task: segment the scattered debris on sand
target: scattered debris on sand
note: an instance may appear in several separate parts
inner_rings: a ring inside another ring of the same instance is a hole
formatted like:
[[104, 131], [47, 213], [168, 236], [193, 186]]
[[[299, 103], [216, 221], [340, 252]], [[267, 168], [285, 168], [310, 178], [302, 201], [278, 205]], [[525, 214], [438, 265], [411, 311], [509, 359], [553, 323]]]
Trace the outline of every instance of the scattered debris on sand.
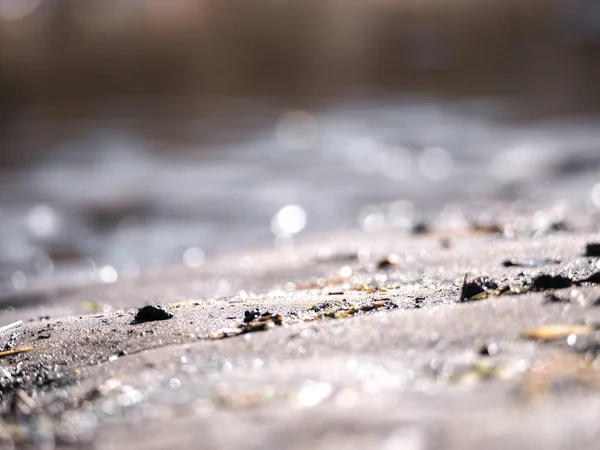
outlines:
[[476, 278], [470, 281], [467, 281], [467, 276], [465, 275], [461, 289], [460, 302], [480, 300], [491, 297], [505, 294], [510, 292], [510, 288], [507, 286], [500, 286], [497, 282], [486, 276]]
[[243, 320], [246, 324], [250, 323], [256, 319], [261, 315], [259, 308], [255, 308], [251, 310], [246, 310], [244, 314], [244, 318]]
[[152, 304], [141, 307], [138, 311], [135, 317], [135, 321], [138, 323], [153, 321], [157, 321], [170, 319], [174, 316], [167, 311], [161, 306]]
[[[467, 282], [467, 276], [464, 277], [461, 289], [460, 302], [480, 300], [503, 295], [516, 295], [531, 292], [541, 292], [559, 290], [587, 283], [600, 283], [600, 271], [582, 280], [574, 280], [568, 276], [557, 274], [542, 274], [536, 275], [531, 278], [520, 274], [519, 277], [511, 282], [506, 281], [503, 283], [492, 280], [490, 277], [482, 276]], [[546, 303], [567, 302], [568, 300], [560, 299], [554, 291], [545, 296]]]
[[368, 284], [362, 284], [356, 287], [351, 289], [352, 290], [364, 292], [375, 293], [384, 293], [388, 292], [388, 287], [379, 285], [378, 283], [372, 283]]
[[328, 318], [332, 319], [347, 318], [362, 312], [367, 312], [382, 309], [390, 310], [398, 308], [398, 305], [389, 299], [381, 299], [358, 305], [332, 305], [328, 302], [318, 305], [314, 305], [307, 310], [314, 315], [305, 317], [303, 321], [308, 322], [314, 320], [322, 320]]
[[[269, 312], [266, 312], [256, 317], [252, 314], [248, 315], [249, 311], [246, 312], [243, 322], [233, 326], [224, 328], [214, 333], [208, 335], [208, 339], [221, 339], [236, 336], [247, 333], [259, 331], [264, 331], [275, 326], [279, 326], [283, 325], [286, 318], [278, 313], [273, 314]], [[250, 317], [254, 317], [251, 320]]]
[[330, 319], [339, 319], [348, 318], [360, 314], [382, 309], [387, 310], [397, 309], [398, 305], [389, 299], [380, 299], [361, 304], [353, 305], [344, 300], [335, 302], [327, 301], [320, 304], [311, 306], [304, 314], [300, 314], [293, 312], [283, 315], [284, 314], [266, 312], [260, 313], [258, 308], [245, 311], [243, 321], [233, 326], [223, 328], [218, 331], [208, 335], [208, 339], [221, 339], [236, 336], [247, 333], [259, 331], [265, 331], [276, 326], [289, 325], [297, 323], [308, 322]]
[[478, 222], [472, 222], [471, 225], [471, 230], [482, 233], [491, 234], [504, 234], [504, 228], [498, 224], [494, 223]]

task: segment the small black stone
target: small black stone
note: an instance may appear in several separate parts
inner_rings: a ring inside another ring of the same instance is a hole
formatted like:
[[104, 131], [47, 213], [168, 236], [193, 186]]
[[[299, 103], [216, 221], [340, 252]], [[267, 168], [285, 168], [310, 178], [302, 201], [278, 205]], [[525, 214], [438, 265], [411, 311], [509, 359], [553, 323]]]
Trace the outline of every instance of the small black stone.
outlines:
[[532, 280], [532, 290], [537, 291], [542, 291], [550, 289], [558, 289], [571, 287], [574, 284], [571, 278], [560, 275], [553, 275], [543, 274], [536, 277]]
[[152, 305], [147, 305], [139, 309], [134, 319], [138, 322], [146, 322], [151, 321], [166, 320], [172, 318], [174, 315], [166, 311], [162, 306], [156, 305], [150, 304]]
[[386, 269], [392, 266], [394, 264], [390, 262], [388, 258], [385, 258], [378, 263], [377, 266], [378, 269]]
[[584, 255], [584, 256], [589, 257], [596, 257], [600, 256], [600, 243], [598, 242], [592, 242], [594, 243], [589, 243], [586, 245], [586, 249]]
[[384, 308], [388, 310], [398, 309], [399, 307], [396, 303], [388, 299], [382, 299], [385, 303], [385, 304]]
[[261, 316], [261, 311], [257, 308], [253, 308], [255, 309], [245, 311], [244, 316], [243, 322], [247, 324], [252, 322], [253, 321], [257, 318]]
[[600, 284], [600, 272], [595, 272], [595, 273], [589, 276], [589, 277], [581, 281], [593, 284]]
[[431, 230], [427, 222], [420, 220], [412, 224], [411, 230], [412, 234], [418, 235], [427, 233]]
[[462, 287], [461, 292], [460, 300], [463, 301], [487, 291], [492, 291], [498, 289], [499, 285], [494, 281], [488, 277], [480, 277], [468, 282], [465, 280]]
[[482, 356], [494, 356], [499, 352], [498, 345], [494, 343], [490, 343], [492, 344], [486, 344], [480, 347], [478, 351], [479, 355]]
[[311, 311], [319, 313], [319, 312], [323, 312], [334, 307], [333, 303], [329, 301], [326, 301], [319, 304], [315, 305], [308, 309]]
[[398, 256], [394, 255], [388, 255], [387, 257], [383, 259], [377, 264], [377, 268], [381, 270], [388, 269], [392, 267], [398, 267], [399, 265], [399, 260]]
[[570, 228], [569, 224], [565, 221], [553, 221], [550, 225], [549, 230], [553, 232], [562, 231], [568, 231], [571, 229]]

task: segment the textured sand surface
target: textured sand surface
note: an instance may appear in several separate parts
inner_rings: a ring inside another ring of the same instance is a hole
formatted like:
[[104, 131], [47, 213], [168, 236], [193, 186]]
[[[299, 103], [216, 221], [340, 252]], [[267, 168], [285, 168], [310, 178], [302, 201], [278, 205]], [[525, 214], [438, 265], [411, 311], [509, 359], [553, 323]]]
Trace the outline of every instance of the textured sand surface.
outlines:
[[[9, 350], [36, 346], [37, 350], [0, 358], [1, 399], [0, 448], [18, 447], [99, 449], [227, 448], [318, 449], [404, 449], [597, 448], [600, 437], [600, 363], [595, 359], [599, 349], [600, 289], [586, 279], [598, 270], [598, 258], [584, 256], [586, 244], [600, 238], [587, 230], [526, 234], [510, 239], [489, 229], [423, 233], [387, 232], [376, 235], [345, 233], [303, 243], [294, 250], [268, 250], [241, 259], [233, 256], [210, 262], [196, 271], [177, 269], [159, 275], [66, 292], [24, 294], [19, 298], [5, 298], [1, 325], [18, 319], [29, 320], [18, 331], [1, 336]], [[484, 275], [506, 290], [491, 288], [478, 300], [459, 302], [465, 274], [471, 280]], [[142, 323], [133, 321], [137, 308], [149, 302], [159, 303], [175, 316], [169, 320]], [[532, 288], [539, 273], [568, 276], [574, 286], [562, 289]], [[573, 325], [578, 327], [552, 331], [556, 340], [526, 339], [522, 333], [548, 325]], [[243, 324], [245, 310], [271, 311], [265, 330]], [[210, 339], [243, 330], [248, 332], [221, 339]], [[38, 318], [41, 304], [50, 318]], [[379, 264], [391, 254], [394, 264]], [[505, 260], [523, 265], [506, 267]]]

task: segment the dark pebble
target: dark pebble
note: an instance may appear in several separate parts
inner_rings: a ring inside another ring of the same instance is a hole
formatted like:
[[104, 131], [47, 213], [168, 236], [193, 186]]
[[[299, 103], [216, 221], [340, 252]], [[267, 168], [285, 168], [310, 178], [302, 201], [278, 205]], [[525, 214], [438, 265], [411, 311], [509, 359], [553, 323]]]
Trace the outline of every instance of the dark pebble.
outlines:
[[488, 277], [479, 277], [467, 283], [466, 279], [462, 287], [460, 300], [463, 301], [470, 298], [487, 291], [492, 291], [498, 289], [499, 285]]
[[498, 354], [499, 350], [498, 345], [494, 343], [490, 343], [492, 344], [488, 344], [481, 346], [478, 352], [480, 356], [494, 356]]
[[313, 305], [310, 309], [311, 311], [318, 312], [322, 312], [334, 307], [333, 303], [329, 301], [325, 301], [317, 305]]
[[580, 283], [584, 283], [599, 284], [600, 282], [600, 272], [595, 272], [587, 278], [584, 279], [579, 282]]
[[429, 224], [423, 221], [418, 221], [413, 224], [411, 228], [411, 232], [416, 235], [429, 233], [430, 229]]
[[591, 257], [596, 257], [600, 256], [600, 243], [595, 242], [593, 243], [587, 243], [585, 251], [584, 256]]
[[385, 309], [389, 310], [398, 309], [399, 307], [396, 303], [388, 299], [381, 299], [385, 301]]
[[399, 260], [398, 256], [394, 255], [390, 255], [380, 261], [377, 265], [377, 268], [381, 270], [396, 266], [399, 264]]
[[549, 230], [554, 232], [561, 231], [569, 231], [571, 228], [567, 222], [563, 221], [555, 221], [550, 224]]
[[543, 274], [536, 277], [532, 280], [532, 290], [537, 291], [541, 291], [549, 289], [557, 289], [566, 288], [572, 286], [573, 282], [571, 278], [560, 275], [553, 275]]
[[255, 309], [245, 311], [244, 316], [243, 322], [247, 324], [250, 323], [262, 315], [259, 309], [260, 308], [253, 308]]
[[151, 321], [166, 320], [172, 318], [173, 314], [169, 313], [162, 307], [158, 305], [146, 305], [138, 310], [138, 311], [134, 319], [138, 322], [146, 322]]

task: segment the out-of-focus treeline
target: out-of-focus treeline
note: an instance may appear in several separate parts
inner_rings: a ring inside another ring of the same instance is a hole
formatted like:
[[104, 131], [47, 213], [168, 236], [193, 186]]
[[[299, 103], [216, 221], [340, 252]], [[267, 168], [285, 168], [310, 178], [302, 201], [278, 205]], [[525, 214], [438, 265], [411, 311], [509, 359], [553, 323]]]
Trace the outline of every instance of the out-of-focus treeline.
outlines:
[[60, 114], [79, 113], [97, 99], [118, 99], [151, 95], [181, 98], [181, 105], [211, 96], [327, 97], [357, 92], [423, 92], [438, 95], [498, 95], [526, 99], [543, 111], [596, 108], [600, 101], [600, 2], [595, 0], [166, 0], [0, 0], [0, 114], [8, 115], [20, 105], [38, 105]]

